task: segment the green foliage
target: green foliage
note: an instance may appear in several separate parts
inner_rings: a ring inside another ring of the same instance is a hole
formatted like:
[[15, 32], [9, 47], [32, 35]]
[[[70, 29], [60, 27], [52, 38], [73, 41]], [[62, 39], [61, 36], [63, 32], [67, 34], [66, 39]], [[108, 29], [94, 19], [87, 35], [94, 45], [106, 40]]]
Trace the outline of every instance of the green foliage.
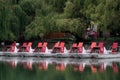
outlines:
[[66, 3], [66, 7], [64, 9], [64, 15], [67, 19], [68, 18], [72, 17], [72, 15], [74, 8], [74, 4], [72, 2], [68, 1]]
[[116, 32], [120, 32], [120, 27], [119, 29], [120, 23], [119, 24], [120, 20], [120, 0], [0, 0], [0, 40], [16, 40], [21, 36], [26, 35], [26, 36], [28, 39], [32, 37], [41, 36], [39, 37], [45, 36], [43, 35], [50, 32], [63, 31], [69, 31], [75, 33], [76, 33], [80, 36], [82, 36], [85, 32], [86, 27], [90, 25], [90, 22], [93, 22], [98, 25], [99, 29], [103, 31], [108, 31], [116, 33]]

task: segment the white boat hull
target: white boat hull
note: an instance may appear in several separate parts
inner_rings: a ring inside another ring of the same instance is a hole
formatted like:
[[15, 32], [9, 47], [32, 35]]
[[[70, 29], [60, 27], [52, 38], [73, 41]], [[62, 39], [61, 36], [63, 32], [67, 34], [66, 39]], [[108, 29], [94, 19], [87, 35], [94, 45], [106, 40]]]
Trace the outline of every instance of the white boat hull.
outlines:
[[12, 52], [1, 52], [1, 55], [4, 56], [18, 56], [18, 53]]
[[15, 53], [11, 52], [0, 52], [0, 55], [3, 56], [17, 56], [30, 57], [52, 57], [63, 58], [61, 57], [66, 58], [72, 58], [70, 57], [75, 58], [120, 58], [120, 53], [112, 54], [113, 53], [105, 54], [91, 53], [92, 54], [87, 53], [83, 54], [73, 53], [42, 53], [34, 52], [36, 53], [22, 52]]
[[37, 52], [33, 53], [34, 56], [39, 57], [53, 57], [57, 54], [47, 53], [42, 53]]
[[106, 54], [100, 55], [99, 53], [98, 58], [120, 58], [120, 54], [119, 53], [117, 54]]

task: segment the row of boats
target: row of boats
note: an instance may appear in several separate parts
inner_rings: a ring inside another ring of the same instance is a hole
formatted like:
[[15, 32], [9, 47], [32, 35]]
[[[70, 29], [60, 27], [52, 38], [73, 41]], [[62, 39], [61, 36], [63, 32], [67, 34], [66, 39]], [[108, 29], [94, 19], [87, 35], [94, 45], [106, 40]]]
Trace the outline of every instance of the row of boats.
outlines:
[[[49, 69], [49, 65], [54, 65], [56, 70], [63, 71], [65, 71], [66, 67], [70, 66], [72, 67], [74, 71], [78, 71], [83, 72], [85, 69], [90, 67], [91, 71], [94, 72], [103, 72], [107, 69], [113, 69], [113, 72], [118, 73], [119, 71], [119, 67], [118, 63], [120, 63], [120, 59], [79, 59], [67, 58], [69, 59], [63, 58], [65, 59], [59, 58], [40, 58], [42, 59], [38, 58], [32, 58], [34, 57], [29, 58], [13, 57], [14, 58], [8, 57], [0, 57], [2, 58], [1, 61], [8, 64], [14, 68], [16, 68], [16, 67], [21, 65], [26, 69], [33, 70], [33, 66], [39, 67], [37, 68], [40, 70], [47, 70]], [[109, 68], [110, 67], [112, 68]]]
[[19, 56], [34, 57], [34, 56], [41, 57], [64, 57], [66, 58], [71, 57], [76, 58], [74, 57], [83, 58], [116, 58], [120, 57], [120, 55], [118, 49], [119, 49], [118, 42], [113, 42], [112, 46], [111, 44], [111, 49], [109, 50], [108, 51], [104, 45], [104, 42], [91, 42], [91, 44], [87, 50], [84, 46], [84, 43], [82, 42], [77, 43], [73, 43], [69, 50], [67, 48], [66, 50], [65, 43], [66, 42], [56, 42], [52, 48], [50, 49], [48, 49], [48, 43], [46, 42], [39, 42], [36, 48], [33, 49], [32, 46], [33, 43], [31, 42], [24, 42], [19, 48], [16, 46], [16, 42], [13, 42], [12, 44], [5, 47], [3, 51], [0, 52], [0, 55], [3, 56]]

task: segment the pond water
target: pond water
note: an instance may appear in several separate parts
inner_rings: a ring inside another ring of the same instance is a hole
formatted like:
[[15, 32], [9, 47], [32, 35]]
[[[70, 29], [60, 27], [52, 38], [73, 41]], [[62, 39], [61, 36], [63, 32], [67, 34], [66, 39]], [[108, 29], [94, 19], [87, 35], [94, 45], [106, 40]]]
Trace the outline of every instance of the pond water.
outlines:
[[37, 58], [33, 57], [29, 58], [11, 57], [0, 57], [0, 80], [119, 80], [120, 78], [120, 61], [119, 57], [118, 59], [81, 59], [63, 58]]

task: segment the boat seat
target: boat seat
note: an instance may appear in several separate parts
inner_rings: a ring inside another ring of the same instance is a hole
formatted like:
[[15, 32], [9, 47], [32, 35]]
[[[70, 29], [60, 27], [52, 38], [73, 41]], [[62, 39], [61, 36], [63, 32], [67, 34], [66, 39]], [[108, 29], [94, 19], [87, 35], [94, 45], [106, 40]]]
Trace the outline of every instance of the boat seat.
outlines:
[[83, 42], [79, 42], [78, 47], [83, 47]]
[[60, 45], [59, 47], [60, 43], [61, 42], [57, 42], [57, 44], [56, 42], [52, 50], [52, 53], [59, 53], [60, 51]]
[[42, 42], [39, 42], [37, 46], [34, 51], [35, 52], [41, 52], [42, 46]]
[[29, 42], [27, 46], [31, 47], [32, 46], [32, 42]]
[[90, 45], [91, 50], [92, 48], [96, 47], [97, 42], [96, 44], [96, 42], [92, 42], [91, 47]]
[[103, 42], [99, 42], [97, 47], [96, 43], [94, 43], [90, 46], [92, 46], [91, 49], [92, 47], [91, 52], [92, 53], [94, 53], [92, 52], [102, 54], [104, 53], [104, 43]]
[[31, 43], [30, 41], [26, 47], [26, 52], [29, 52], [32, 45], [32, 41]]
[[79, 42], [78, 47], [78, 53], [82, 53], [83, 43], [84, 42]]
[[99, 42], [98, 47], [100, 48], [99, 53], [102, 54], [104, 53], [104, 43], [103, 42]]
[[45, 52], [46, 50], [46, 48], [48, 43], [46, 42], [44, 42], [42, 48], [42, 52]]
[[27, 46], [27, 43], [25, 41], [22, 46], [23, 47]]
[[72, 47], [77, 47], [77, 43], [73, 43]]
[[73, 43], [71, 49], [70, 48], [70, 53], [77, 53], [78, 51], [77, 43]]
[[55, 43], [55, 46], [53, 47], [59, 47], [59, 42]]
[[42, 47], [42, 42], [39, 42], [37, 47]]
[[117, 42], [114, 42], [112, 46], [112, 50], [113, 54], [115, 52], [117, 52], [118, 44]]
[[14, 42], [13, 41], [12, 46], [16, 46], [16, 42]]
[[60, 45], [62, 47], [64, 47], [65, 43], [63, 42], [61, 42]]
[[11, 46], [10, 48], [10, 52], [14, 52], [15, 50], [15, 46]]
[[44, 41], [43, 46], [47, 47], [47, 44], [49, 43], [45, 42]]
[[14, 52], [15, 50], [16, 42], [14, 42], [10, 45], [5, 47], [4, 51]]
[[19, 48], [19, 52], [29, 52], [30, 50], [31, 45], [32, 47], [32, 42], [29, 42], [27, 45], [27, 42], [24, 42], [20, 49]]
[[60, 52], [63, 53], [64, 53], [64, 47], [65, 43], [63, 42], [61, 42], [60, 45]]
[[24, 42], [20, 48], [18, 52], [20, 52], [25, 51], [26, 45], [27, 47], [27, 42]]
[[95, 48], [97, 44], [96, 42], [92, 42], [90, 48], [90, 53], [91, 53], [95, 50], [92, 48]]
[[39, 42], [37, 47], [35, 48], [34, 52], [45, 52], [46, 50], [47, 45], [48, 43], [47, 42], [41, 43], [43, 42]]
[[104, 47], [104, 43], [103, 42], [99, 42], [98, 47], [102, 48], [101, 47], [103, 48]]

